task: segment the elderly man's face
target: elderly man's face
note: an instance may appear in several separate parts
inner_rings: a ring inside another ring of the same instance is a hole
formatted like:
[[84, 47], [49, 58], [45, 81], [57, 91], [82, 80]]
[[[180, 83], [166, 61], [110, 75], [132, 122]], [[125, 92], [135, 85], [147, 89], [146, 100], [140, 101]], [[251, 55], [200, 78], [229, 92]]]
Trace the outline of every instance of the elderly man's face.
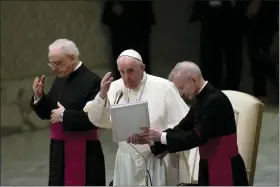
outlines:
[[121, 76], [124, 83], [127, 88], [132, 89], [137, 88], [140, 83], [143, 76], [143, 74], [145, 70], [145, 66], [144, 64], [140, 64], [136, 59], [130, 57], [124, 56], [123, 56], [118, 59], [118, 68]]
[[55, 73], [57, 77], [66, 77], [75, 69], [73, 69], [75, 61], [75, 60], [74, 56], [70, 55], [63, 54], [58, 50], [51, 50], [53, 51], [49, 51], [49, 65], [54, 73]]
[[192, 76], [189, 78], [188, 79], [180, 76], [175, 76], [172, 80], [172, 81], [176, 87], [177, 87], [179, 91], [181, 96], [184, 97], [185, 97], [191, 100], [196, 96], [197, 92], [197, 78], [194, 76]]

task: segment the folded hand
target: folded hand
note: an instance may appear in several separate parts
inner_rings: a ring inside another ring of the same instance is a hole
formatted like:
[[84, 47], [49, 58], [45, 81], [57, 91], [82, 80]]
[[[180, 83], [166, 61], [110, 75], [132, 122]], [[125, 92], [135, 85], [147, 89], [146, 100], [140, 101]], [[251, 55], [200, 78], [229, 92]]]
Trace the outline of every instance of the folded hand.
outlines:
[[51, 119], [51, 123], [55, 123], [63, 121], [62, 120], [62, 115], [65, 109], [64, 106], [62, 106], [59, 102], [57, 103], [58, 107], [57, 109], [54, 109], [50, 112], [52, 113], [50, 117]]

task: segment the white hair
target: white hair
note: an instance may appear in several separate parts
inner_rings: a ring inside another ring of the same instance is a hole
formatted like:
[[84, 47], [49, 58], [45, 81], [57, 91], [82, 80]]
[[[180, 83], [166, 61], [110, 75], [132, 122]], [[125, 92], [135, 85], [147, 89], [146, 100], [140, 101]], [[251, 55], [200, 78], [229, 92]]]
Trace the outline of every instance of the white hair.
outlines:
[[168, 77], [168, 79], [172, 81], [172, 79], [175, 77], [173, 76], [178, 76], [186, 78], [189, 78], [191, 76], [202, 76], [201, 70], [200, 69], [195, 63], [188, 61], [185, 61], [177, 63], [170, 73]]
[[73, 41], [66, 39], [58, 39], [53, 42], [53, 43], [49, 45], [49, 51], [51, 51], [55, 49], [58, 49], [61, 53], [65, 54], [74, 55], [78, 61], [79, 55], [79, 51], [76, 45]]

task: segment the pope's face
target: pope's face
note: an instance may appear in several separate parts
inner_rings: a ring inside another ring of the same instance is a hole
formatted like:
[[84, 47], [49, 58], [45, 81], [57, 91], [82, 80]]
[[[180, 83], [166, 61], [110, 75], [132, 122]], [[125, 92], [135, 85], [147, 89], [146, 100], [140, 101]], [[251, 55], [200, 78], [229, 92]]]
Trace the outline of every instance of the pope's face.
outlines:
[[135, 59], [127, 56], [123, 56], [118, 59], [118, 69], [120, 73], [122, 79], [126, 87], [130, 89], [135, 89], [140, 83], [143, 76], [143, 74], [145, 70], [145, 65], [141, 63], [140, 63]]

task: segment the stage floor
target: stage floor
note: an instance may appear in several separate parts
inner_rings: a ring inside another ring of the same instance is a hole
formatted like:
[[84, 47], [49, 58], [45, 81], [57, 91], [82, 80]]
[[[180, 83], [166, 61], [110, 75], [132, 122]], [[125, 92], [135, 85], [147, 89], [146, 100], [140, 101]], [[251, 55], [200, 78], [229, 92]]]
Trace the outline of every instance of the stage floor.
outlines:
[[[17, 186], [17, 185], [24, 186], [31, 186], [35, 185], [40, 186], [47, 185], [48, 173], [48, 164], [49, 142], [48, 135], [50, 131], [46, 130], [44, 131], [30, 132], [19, 134], [15, 134], [11, 136], [6, 136], [1, 138], [1, 185], [10, 186], [10, 185]], [[279, 186], [279, 108], [268, 108], [265, 112], [263, 119], [259, 151], [254, 185], [258, 185]], [[112, 142], [111, 131], [103, 131], [101, 134], [101, 138], [106, 161], [107, 185], [113, 178], [113, 173], [115, 156], [117, 148], [117, 145]]]

